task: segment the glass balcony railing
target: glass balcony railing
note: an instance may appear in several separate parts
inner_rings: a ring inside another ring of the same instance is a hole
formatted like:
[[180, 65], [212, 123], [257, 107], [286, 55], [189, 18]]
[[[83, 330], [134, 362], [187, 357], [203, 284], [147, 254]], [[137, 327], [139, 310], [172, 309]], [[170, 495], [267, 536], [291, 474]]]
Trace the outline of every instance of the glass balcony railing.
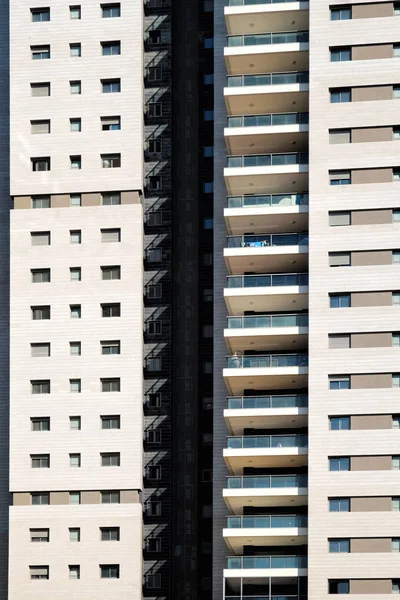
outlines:
[[294, 367], [308, 366], [308, 354], [274, 354], [272, 355], [249, 355], [243, 356], [235, 355], [227, 357], [228, 368], [271, 368]]
[[307, 515], [262, 515], [258, 516], [227, 516], [227, 528], [295, 528], [302, 528], [307, 527]]
[[296, 0], [227, 0], [227, 5], [230, 6], [256, 5], [263, 4], [273, 4], [291, 2], [293, 3]]
[[264, 315], [250, 316], [228, 317], [228, 329], [264, 328], [283, 327], [308, 327], [308, 314], [293, 314], [291, 315]]
[[228, 288], [241, 288], [270, 287], [295, 286], [308, 286], [308, 274], [304, 273], [298, 273], [296, 274], [283, 274], [285, 275], [275, 274], [249, 275], [241, 275], [227, 276], [228, 284]]
[[227, 163], [228, 168], [249, 167], [278, 166], [308, 164], [308, 153], [290, 153], [286, 154], [280, 153], [278, 154], [246, 155], [240, 156], [228, 156]]
[[225, 596], [225, 600], [307, 600], [307, 596], [287, 595], [270, 595], [243, 595], [229, 596]]
[[301, 233], [303, 234], [271, 234], [253, 235], [231, 236], [227, 236], [227, 248], [233, 248], [265, 247], [292, 246], [307, 246], [309, 241], [308, 234]]
[[258, 476], [228, 476], [226, 485], [228, 489], [260, 489], [265, 488], [269, 489], [274, 488], [306, 488], [308, 485], [307, 475], [260, 475]]
[[264, 448], [304, 448], [308, 446], [308, 436], [301, 434], [293, 434], [291, 435], [279, 435], [257, 436], [241, 436], [227, 437], [227, 449], [241, 449]]
[[227, 83], [228, 87], [254, 86], [267, 85], [276, 85], [299, 84], [303, 83], [306, 84], [309, 82], [309, 72], [284, 72], [282, 73], [273, 73], [249, 75], [237, 75], [227, 76]]
[[257, 207], [258, 206], [268, 207], [283, 206], [291, 206], [308, 205], [309, 197], [307, 193], [301, 193], [297, 194], [286, 194], [264, 195], [253, 195], [233, 196], [227, 197], [228, 204], [228, 208]]
[[309, 43], [309, 31], [293, 31], [291, 32], [283, 32], [269, 33], [255, 34], [233, 35], [227, 36], [228, 47], [264, 45], [282, 44], [289, 43]]
[[309, 113], [273, 113], [275, 114], [253, 115], [228, 117], [227, 122], [229, 128], [240, 127], [274, 126], [286, 125], [305, 124], [309, 124]]
[[288, 569], [299, 568], [307, 568], [307, 556], [229, 556], [227, 559], [227, 569], [267, 569], [284, 568]]
[[228, 397], [227, 400], [228, 409], [253, 409], [286, 408], [308, 407], [308, 395], [294, 394], [292, 395], [248, 396], [232, 397]]

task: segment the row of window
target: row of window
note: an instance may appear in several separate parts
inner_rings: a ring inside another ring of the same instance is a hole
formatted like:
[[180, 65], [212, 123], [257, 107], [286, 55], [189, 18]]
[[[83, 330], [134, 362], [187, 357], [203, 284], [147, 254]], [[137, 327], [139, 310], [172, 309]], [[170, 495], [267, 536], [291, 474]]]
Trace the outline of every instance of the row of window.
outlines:
[[[121, 463], [121, 458], [119, 452], [104, 453], [100, 452], [100, 467], [119, 467]], [[31, 468], [50, 468], [50, 454], [30, 454]], [[75, 468], [79, 468], [82, 466], [80, 453], [69, 453], [69, 466]]]
[[[103, 18], [116, 18], [121, 16], [121, 7], [120, 3], [102, 3], [100, 6], [100, 16]], [[51, 11], [50, 7], [42, 7], [38, 8], [31, 8], [30, 10], [32, 22], [49, 22], [51, 19]], [[69, 15], [71, 20], [80, 20], [82, 17], [82, 10], [81, 5], [73, 5], [69, 7]]]
[[[120, 378], [114, 378], [100, 378], [100, 388], [101, 392], [121, 392], [121, 382]], [[50, 380], [31, 380], [30, 384], [31, 386], [31, 394], [51, 394], [51, 384]], [[81, 393], [82, 389], [82, 384], [81, 379], [69, 379], [69, 388], [71, 393]]]
[[[351, 421], [351, 416], [335, 416], [333, 417], [329, 417], [329, 425], [331, 430], [352, 430]], [[392, 429], [400, 429], [400, 415], [390, 415], [392, 422]], [[371, 414], [367, 416], [372, 416]]]
[[[354, 341], [354, 335], [359, 335], [357, 334], [345, 333], [347, 334], [329, 334], [328, 338], [329, 344], [329, 348], [336, 349], [349, 349], [353, 347]], [[391, 347], [400, 347], [400, 333], [378, 332], [378, 334], [391, 335]], [[374, 347], [374, 343], [372, 341], [369, 346], [367, 343], [365, 347]], [[389, 347], [389, 342], [382, 344], [382, 347]], [[354, 347], [357, 347], [356, 343]], [[369, 335], [368, 333], [364, 335]]]
[[[31, 57], [34, 60], [46, 60], [51, 58], [51, 46], [48, 44], [44, 45], [30, 45]], [[101, 56], [121, 55], [121, 42], [113, 40], [114, 41], [100, 41]], [[78, 42], [69, 44], [70, 54], [71, 57], [82, 57], [82, 44]]]
[[[329, 211], [329, 225], [334, 227], [341, 226], [353, 226], [353, 217], [357, 218], [360, 214], [367, 216], [371, 213], [371, 222], [376, 215], [377, 224], [378, 224], [379, 214], [385, 215], [387, 213], [391, 214], [391, 221], [387, 220], [385, 224], [396, 223], [400, 223], [400, 209], [394, 209], [389, 208], [385, 209], [378, 209], [347, 211]], [[360, 225], [363, 223], [354, 223], [354, 225]]]
[[[350, 4], [345, 6], [335, 7], [330, 7], [330, 12], [331, 20], [335, 21], [338, 20], [350, 20], [353, 18], [353, 14], [352, 5]], [[393, 15], [396, 16], [400, 15], [400, 2], [395, 2], [393, 3], [391, 2], [387, 4], [393, 5]], [[384, 1], [381, 5], [385, 5]]]
[[[330, 58], [331, 62], [345, 62], [353, 60], [353, 49], [358, 47], [346, 46], [347, 47], [330, 48]], [[400, 57], [400, 43], [395, 43], [393, 44], [389, 44], [392, 48], [392, 57]], [[372, 44], [368, 47], [372, 48], [375, 46], [380, 46], [380, 44]], [[380, 58], [378, 55], [376, 58]]]
[[[102, 131], [113, 131], [121, 129], [121, 116], [100, 116], [100, 125]], [[51, 134], [51, 119], [42, 119], [40, 120], [30, 120], [32, 134]], [[69, 118], [70, 128], [71, 132], [82, 132], [82, 118]]]
[[[101, 196], [101, 203], [105, 206], [110, 206], [121, 205], [121, 192], [105, 192], [100, 194]], [[31, 207], [34, 209], [51, 208], [51, 195], [41, 195], [39, 196], [32, 196], [31, 203], [32, 201]], [[111, 242], [120, 241], [120, 228], [113, 228], [111, 229], [101, 229], [101, 241], [104, 242], [108, 241]], [[70, 194], [70, 206], [82, 206], [82, 194]]]
[[[329, 379], [329, 390], [336, 390], [351, 389], [351, 375], [330, 375], [328, 379]], [[392, 388], [400, 388], [400, 374], [391, 374], [392, 382]]]
[[[45, 505], [51, 505], [51, 496], [49, 492], [32, 492], [30, 495], [30, 504], [34, 506]], [[113, 490], [106, 491], [100, 491], [100, 504], [119, 504], [121, 500], [121, 496], [119, 491]], [[81, 493], [76, 491], [68, 492], [69, 500], [69, 504], [73, 505], [77, 505], [81, 504]]]
[[[330, 170], [329, 175], [330, 185], [334, 186], [352, 185], [352, 170]], [[400, 181], [400, 167], [388, 167], [393, 172], [391, 177], [392, 181]]]
[[[101, 430], [120, 429], [121, 427], [121, 419], [120, 415], [100, 415]], [[32, 431], [50, 431], [50, 417], [31, 417], [30, 419]], [[70, 416], [69, 418], [70, 430], [75, 431], [79, 431], [82, 427], [81, 416]]]
[[[100, 266], [101, 276], [102, 280], [121, 280], [121, 267], [118, 265], [114, 265], [112, 266]], [[32, 279], [32, 283], [36, 283], [51, 282], [51, 269], [31, 269]], [[70, 271], [70, 280], [81, 280], [81, 275], [82, 269], [79, 267], [73, 267], [69, 269]], [[80, 243], [78, 240], [72, 243]], [[39, 235], [42, 236], [41, 232]], [[40, 245], [38, 244], [32, 244], [35, 245]]]
[[[345, 103], [352, 102], [352, 88], [335, 88], [330, 90], [330, 103]], [[400, 98], [400, 85], [393, 85], [393, 98]]]
[[[121, 352], [120, 340], [100, 341], [100, 349], [102, 355], [119, 355]], [[31, 357], [51, 357], [51, 346], [50, 342], [40, 342], [38, 343], [31, 343]], [[72, 356], [81, 356], [82, 352], [82, 345], [80, 341], [76, 341], [72, 342], [69, 342], [70, 354]]]
[[[34, 97], [45, 97], [51, 95], [51, 86], [50, 82], [33, 82], [30, 84], [31, 90], [31, 95]], [[121, 78], [113, 78], [111, 79], [101, 79], [100, 81], [102, 93], [121, 93]], [[70, 93], [80, 95], [82, 92], [81, 80], [69, 80], [70, 89]]]
[[[350, 579], [336, 580], [328, 580], [328, 594], [350, 594]], [[400, 579], [392, 579], [388, 581], [390, 581], [392, 586], [392, 594], [400, 594]], [[363, 581], [368, 582], [368, 579]]]
[[[351, 499], [348, 497], [338, 497], [334, 498], [328, 498], [329, 506], [329, 512], [351, 512]], [[398, 512], [400, 511], [400, 497], [391, 497], [391, 510]]]
[[[336, 293], [329, 295], [330, 303], [330, 308], [347, 308], [351, 307], [351, 293]], [[400, 306], [400, 291], [389, 292], [392, 296], [392, 306]]]
[[[329, 553], [350, 553], [350, 538], [343, 539], [328, 539]], [[400, 552], [400, 538], [388, 538], [391, 540], [392, 548], [392, 552]]]
[[[101, 243], [112, 243], [121, 241], [121, 232], [120, 228], [113, 228], [109, 229], [100, 229], [101, 239]], [[31, 232], [31, 245], [34, 246], [51, 245], [51, 231], [40, 231], [38, 232]], [[70, 244], [82, 244], [82, 234], [81, 230], [70, 230]], [[93, 238], [91, 237], [90, 241], [93, 242]]]
[[[329, 258], [329, 267], [348, 267], [352, 266], [352, 252], [330, 252], [328, 256]], [[387, 252], [392, 254], [391, 264], [400, 264], [400, 250], [388, 250]], [[365, 251], [367, 255], [369, 251]], [[382, 264], [390, 264], [385, 262]]]
[[[50, 542], [50, 528], [30, 528], [29, 532], [30, 534], [30, 541], [34, 543], [46, 543]], [[120, 527], [99, 527], [100, 539], [102, 541], [120, 541]], [[69, 527], [69, 542], [81, 542], [81, 527]]]
[[[120, 565], [116, 564], [110, 565], [99, 565], [100, 573], [100, 578], [105, 579], [119, 579], [120, 575]], [[40, 566], [29, 566], [30, 578], [32, 580], [38, 580], [49, 579], [49, 566], [40, 565]], [[69, 565], [68, 567], [70, 579], [80, 579], [81, 572], [80, 565]]]
[[[121, 168], [121, 153], [114, 153], [112, 154], [100, 154], [100, 163], [102, 168]], [[51, 171], [51, 157], [31, 157], [31, 167], [33, 172]], [[69, 158], [71, 169], [75, 169], [79, 170], [82, 169], [82, 155], [70, 155]]]
[[[354, 134], [361, 130], [364, 132], [376, 132], [391, 129], [391, 140], [400, 140], [400, 126], [396, 125], [396, 126], [387, 127], [381, 126], [361, 128], [351, 128], [329, 129], [329, 140], [330, 144], [353, 143], [354, 141], [358, 144], [358, 139], [354, 140]], [[379, 141], [389, 141], [389, 135], [387, 139], [382, 138], [382, 140], [377, 139], [375, 140], [365, 140], [365, 142], [372, 141], [375, 143]]]
[[[329, 471], [351, 471], [351, 458], [348, 456], [342, 456], [338, 457], [328, 457], [329, 465]], [[391, 458], [392, 466], [392, 470], [400, 470], [400, 456], [392, 456]]]

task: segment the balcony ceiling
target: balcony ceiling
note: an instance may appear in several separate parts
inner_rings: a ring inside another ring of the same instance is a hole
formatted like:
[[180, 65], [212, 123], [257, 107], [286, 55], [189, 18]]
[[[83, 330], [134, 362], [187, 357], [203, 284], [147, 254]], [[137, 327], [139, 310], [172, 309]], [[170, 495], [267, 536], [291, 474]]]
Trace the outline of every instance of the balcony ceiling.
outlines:
[[254, 46], [230, 47], [225, 48], [225, 62], [228, 75], [260, 74], [262, 73], [295, 71], [307, 71], [309, 67], [308, 43], [294, 43], [292, 44], [277, 44]]
[[303, 545], [307, 543], [307, 529], [287, 528], [280, 529], [270, 529], [271, 535], [266, 534], [266, 529], [223, 529], [223, 535], [224, 539], [231, 551], [238, 555], [243, 554], [243, 546], [249, 545], [256, 546], [290, 546]]
[[[307, 416], [308, 412], [307, 408], [292, 408], [288, 409], [277, 409], [241, 410], [224, 410], [225, 419], [229, 433], [233, 435], [243, 435], [244, 429], [254, 428], [261, 429], [283, 429], [302, 428], [307, 426]], [[232, 413], [242, 413], [236, 416], [232, 416]], [[247, 415], [250, 411], [254, 413], [251, 415]], [[244, 413], [248, 416], [241, 416]], [[260, 412], [265, 413], [260, 416]]]
[[306, 30], [309, 26], [309, 14], [308, 10], [297, 10], [293, 9], [293, 5], [274, 5], [250, 5], [234, 7], [225, 7], [225, 19], [229, 36], [230, 35], [248, 33], [256, 34], [265, 32], [292, 31]]
[[276, 112], [293, 112], [291, 111], [306, 112], [308, 109], [308, 84], [290, 84], [279, 86], [248, 86], [225, 88], [224, 93], [227, 110], [228, 115], [247, 115], [262, 114]]
[[275, 193], [298, 193], [308, 191], [308, 165], [289, 165], [280, 169], [269, 167], [250, 167], [225, 169], [225, 181], [228, 195]]
[[277, 273], [306, 272], [308, 263], [308, 251], [302, 247], [294, 246], [292, 247], [281, 247], [282, 253], [272, 253], [276, 248], [271, 249], [267, 248], [249, 248], [225, 249], [224, 254], [226, 264], [229, 274], [234, 274], [257, 273], [261, 274], [266, 273]]
[[308, 293], [299, 293], [300, 288], [283, 287], [281, 288], [224, 288], [224, 295], [229, 315], [242, 315], [245, 311], [266, 312], [270, 311], [303, 310], [308, 307]]
[[308, 379], [308, 369], [304, 367], [289, 367], [277, 369], [259, 368], [248, 369], [244, 368], [232, 369], [224, 369], [223, 373], [225, 384], [230, 395], [243, 395], [245, 389], [251, 389], [255, 391], [264, 390], [272, 390], [303, 389], [307, 387]]
[[251, 488], [247, 489], [239, 488], [241, 489], [224, 489], [223, 494], [225, 502], [229, 509], [235, 514], [243, 514], [243, 506], [259, 507], [278, 506], [300, 506], [307, 505], [308, 501], [307, 490], [303, 488], [284, 488], [280, 489], [276, 488], [256, 489]]
[[261, 127], [229, 128], [225, 128], [225, 137], [227, 153], [231, 155], [262, 154], [272, 152], [290, 152], [297, 151], [302, 152], [307, 151], [308, 145], [308, 125], [287, 125], [285, 126]]
[[295, 206], [291, 207], [262, 207], [231, 209], [227, 208], [224, 212], [228, 234], [233, 235], [242, 235], [246, 231], [252, 231], [256, 234], [269, 233], [279, 233], [283, 231], [290, 233], [293, 232], [301, 232], [307, 230], [308, 226], [308, 206]]
[[[235, 329], [225, 329], [224, 333], [228, 354], [232, 354], [235, 352], [243, 352], [247, 350], [258, 350], [262, 351], [266, 350], [277, 351], [299, 351], [307, 348], [308, 334], [304, 332], [309, 328], [289, 328], [269, 328]], [[279, 329], [279, 333], [274, 331], [274, 329]], [[284, 329], [288, 330], [285, 333]]]

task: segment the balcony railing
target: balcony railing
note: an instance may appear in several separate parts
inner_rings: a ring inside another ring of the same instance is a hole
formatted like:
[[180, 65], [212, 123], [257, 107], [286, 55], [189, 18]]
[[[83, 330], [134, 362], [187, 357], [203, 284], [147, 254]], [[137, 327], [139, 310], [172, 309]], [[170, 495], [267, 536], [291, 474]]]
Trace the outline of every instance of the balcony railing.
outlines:
[[227, 476], [227, 489], [260, 489], [265, 488], [269, 489], [274, 488], [306, 488], [308, 485], [307, 475], [261, 475], [257, 476]]
[[249, 167], [278, 166], [304, 164], [308, 164], [309, 157], [307, 153], [288, 153], [286, 154], [281, 153], [277, 154], [248, 155], [236, 156], [227, 156], [227, 164], [228, 168]]
[[272, 207], [279, 206], [289, 206], [308, 205], [309, 197], [307, 193], [301, 193], [297, 194], [254, 195], [233, 196], [227, 197], [228, 203], [228, 208], [254, 207], [261, 206], [268, 206]]
[[229, 556], [227, 559], [227, 569], [268, 569], [283, 568], [287, 569], [300, 568], [307, 568], [307, 556]]
[[308, 446], [308, 436], [301, 434], [294, 434], [292, 435], [279, 435], [257, 436], [237, 436], [227, 437], [227, 449], [242, 449], [265, 448], [304, 448]]
[[225, 600], [306, 600], [307, 598], [306, 596], [288, 595], [270, 595], [243, 595], [229, 596], [225, 596]]
[[237, 116], [228, 117], [227, 123], [229, 128], [240, 127], [274, 126], [286, 125], [305, 124], [309, 124], [309, 113], [270, 113], [272, 114]]
[[292, 84], [309, 83], [309, 72], [284, 72], [282, 73], [273, 73], [249, 75], [237, 75], [227, 76], [227, 83], [228, 87], [254, 86], [267, 85], [281, 85]]
[[228, 317], [228, 328], [231, 329], [262, 328], [285, 327], [308, 327], [308, 314], [294, 314], [290, 315], [284, 314], [286, 315], [264, 315], [250, 316]]
[[292, 43], [309, 43], [309, 31], [293, 31], [291, 32], [283, 32], [269, 33], [255, 34], [233, 35], [227, 36], [228, 47], [246, 46], [279, 44]]
[[308, 395], [294, 394], [292, 395], [248, 396], [232, 397], [228, 397], [227, 400], [228, 409], [259, 409], [282, 408], [287, 408], [308, 407]]
[[258, 516], [227, 516], [227, 528], [295, 528], [302, 528], [307, 527], [307, 515], [262, 515]]
[[263, 234], [261, 235], [251, 235], [231, 236], [227, 236], [227, 248], [260, 247], [295, 246], [307, 246], [309, 241], [308, 234]]
[[234, 355], [227, 357], [228, 368], [270, 368], [293, 367], [308, 366], [308, 354], [287, 354], [259, 355], [253, 356], [255, 355], [242, 356]]
[[230, 6], [254, 5], [265, 4], [273, 4], [291, 2], [293, 3], [296, 0], [227, 0], [227, 5]]
[[296, 274], [273, 274], [251, 275], [241, 275], [227, 276], [228, 284], [228, 288], [243, 288], [266, 287], [298, 286], [308, 286], [308, 274], [304, 273], [298, 273]]

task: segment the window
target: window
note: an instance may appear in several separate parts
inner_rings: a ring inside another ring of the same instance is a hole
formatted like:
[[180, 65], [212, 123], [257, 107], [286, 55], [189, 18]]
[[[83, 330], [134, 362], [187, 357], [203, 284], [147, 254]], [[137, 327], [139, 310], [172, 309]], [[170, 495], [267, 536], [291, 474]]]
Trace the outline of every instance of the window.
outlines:
[[34, 246], [41, 246], [45, 245], [46, 246], [50, 245], [50, 232], [31, 232], [31, 245]]
[[120, 303], [111, 303], [109, 304], [103, 304], [101, 305], [102, 313], [102, 318], [120, 317], [121, 315]]
[[329, 594], [349, 594], [350, 592], [350, 585], [349, 580], [329, 580]]
[[46, 45], [42, 46], [31, 46], [31, 55], [33, 60], [41, 60], [50, 59], [50, 47], [49, 45]]
[[349, 171], [331, 171], [329, 172], [330, 184], [331, 186], [336, 185], [334, 186], [341, 185], [350, 185], [351, 183], [351, 172]]
[[50, 431], [50, 417], [31, 417], [31, 430], [34, 431]]
[[34, 394], [50, 394], [50, 380], [31, 380], [31, 393]]
[[121, 203], [121, 194], [118, 192], [108, 192], [102, 194], [102, 204], [105, 205], [120, 205]]
[[73, 281], [81, 281], [81, 268], [79, 267], [72, 267], [74, 268], [70, 268], [70, 280]]
[[70, 93], [74, 95], [80, 95], [81, 93], [81, 81], [70, 81]]
[[35, 320], [46, 320], [50, 319], [51, 310], [50, 306], [31, 306], [32, 319]]
[[69, 457], [70, 463], [70, 467], [77, 468], [81, 467], [81, 454], [78, 453], [72, 454], [70, 452]]
[[329, 266], [332, 267], [338, 267], [351, 266], [351, 253], [349, 252], [331, 252], [333, 253], [329, 253]]
[[151, 574], [146, 574], [145, 584], [146, 588], [151, 589], [157, 589], [161, 588], [161, 574], [159, 573], [149, 573]]
[[400, 44], [396, 43], [394, 44], [393, 45], [393, 56], [395, 57], [399, 57], [400, 55]]
[[121, 128], [121, 120], [120, 116], [111, 116], [109, 117], [101, 117], [101, 126], [103, 131], [107, 131], [120, 130]]
[[332, 553], [349, 553], [350, 551], [350, 540], [348, 539], [331, 539], [333, 540], [329, 540], [329, 552]]
[[400, 210], [398, 209], [393, 209], [392, 212], [392, 221], [395, 222], [400, 222]]
[[147, 32], [148, 36], [147, 38], [147, 42], [151, 44], [161, 44], [162, 42], [162, 31], [159, 29], [153, 29]]
[[351, 295], [349, 294], [331, 294], [329, 295], [330, 301], [330, 308], [346, 308], [351, 307]]
[[81, 195], [79, 194], [71, 194], [70, 197], [70, 202], [71, 206], [81, 206]]
[[148, 408], [160, 408], [162, 404], [162, 400], [161, 393], [150, 393], [146, 395], [146, 404]]
[[213, 410], [213, 398], [211, 397], [203, 397], [203, 410]]
[[80, 579], [80, 566], [78, 565], [70, 565], [68, 566], [69, 572], [69, 579]]
[[202, 482], [208, 483], [212, 482], [213, 476], [212, 478], [213, 473], [212, 469], [203, 469], [202, 472]]
[[203, 11], [206, 12], [213, 12], [214, 6], [213, 0], [203, 0]]
[[152, 336], [162, 335], [162, 323], [164, 323], [160, 320], [154, 321], [151, 320], [146, 322], [146, 331], [148, 335], [154, 335]]
[[30, 9], [31, 15], [31, 21], [34, 22], [46, 22], [50, 21], [50, 8], [46, 7], [42, 7], [44, 8], [32, 8]]
[[400, 594], [400, 579], [393, 579], [392, 582], [392, 594]]
[[146, 551], [149, 552], [160, 552], [161, 550], [161, 538], [147, 538], [146, 541]]
[[396, 16], [400, 15], [400, 3], [398, 2], [394, 2], [394, 15]]
[[400, 375], [398, 374], [393, 374], [392, 377], [392, 387], [396, 388], [400, 388]]
[[159, 175], [148, 176], [148, 185], [149, 189], [153, 191], [157, 191], [161, 189], [162, 187], [162, 177]]
[[101, 541], [119, 541], [120, 539], [120, 528], [118, 527], [102, 527], [100, 528], [101, 536]]
[[32, 580], [45, 579], [49, 580], [49, 566], [31, 566], [29, 567], [30, 575], [30, 579]]
[[392, 428], [395, 429], [400, 429], [400, 415], [393, 415], [392, 418]]
[[400, 470], [400, 456], [393, 456], [392, 459], [392, 470]]
[[146, 367], [148, 371], [153, 371], [157, 372], [162, 370], [162, 361], [161, 357], [151, 356], [146, 358]]
[[79, 505], [81, 502], [81, 497], [80, 492], [70, 492], [69, 495], [69, 504], [74, 505]]
[[50, 134], [51, 124], [50, 120], [32, 120], [30, 121], [31, 125], [31, 133], [34, 134]]
[[75, 356], [80, 356], [81, 354], [81, 342], [71, 342], [69, 343], [70, 347], [70, 355]]
[[204, 338], [212, 338], [213, 336], [213, 325], [211, 324], [207, 324], [203, 326], [202, 333]]
[[120, 55], [121, 53], [121, 45], [120, 41], [108, 41], [106, 42], [101, 42], [102, 54], [104, 56], [116, 55]]
[[393, 251], [392, 254], [392, 260], [393, 264], [400, 264], [400, 251]]
[[70, 416], [69, 418], [70, 426], [70, 430], [76, 431], [81, 430], [81, 417], [79, 416]]
[[332, 226], [350, 226], [351, 224], [351, 212], [349, 211], [339, 211], [337, 212], [330, 212], [329, 215], [329, 225]]
[[332, 48], [330, 51], [331, 62], [338, 62], [351, 61], [352, 59], [352, 54], [351, 47], [343, 47], [341, 48]]
[[101, 578], [119, 578], [120, 574], [119, 567], [120, 566], [115, 564], [113, 565], [100, 565], [100, 574]]
[[147, 113], [149, 117], [161, 117], [162, 115], [162, 103], [160, 102], [149, 102], [147, 105]]
[[112, 429], [120, 429], [120, 416], [118, 415], [114, 415], [110, 416], [101, 416], [101, 429], [105, 430]]
[[203, 364], [203, 373], [209, 375], [213, 373], [213, 363], [210, 361], [204, 361]]
[[70, 19], [73, 20], [80, 20], [81, 18], [81, 6], [77, 5], [75, 6], [71, 6], [69, 7], [70, 15]]
[[398, 333], [393, 333], [392, 336], [392, 346], [396, 347], [400, 347], [400, 334]]
[[330, 102], [333, 103], [344, 103], [351, 102], [351, 88], [344, 88], [340, 89], [331, 89], [330, 92]]
[[212, 266], [213, 262], [213, 255], [210, 253], [204, 253], [203, 256], [203, 265], [206, 266]]
[[153, 66], [147, 68], [147, 80], [150, 82], [158, 81], [162, 79], [162, 67], [160, 66]]
[[70, 230], [70, 243], [73, 244], [81, 244], [82, 239], [81, 236], [81, 230]]
[[81, 318], [81, 305], [70, 305], [70, 314], [71, 318]]
[[118, 491], [105, 491], [101, 492], [101, 503], [104, 504], [116, 504], [120, 503], [120, 492]]
[[35, 209], [46, 208], [50, 208], [51, 206], [51, 200], [50, 196], [38, 196], [36, 197], [32, 197], [32, 208]]
[[101, 354], [104, 355], [119, 355], [120, 353], [120, 343], [119, 339], [114, 341], [102, 341], [100, 342], [101, 346]]
[[400, 181], [400, 168], [393, 168], [393, 181]]
[[162, 513], [162, 503], [159, 501], [150, 501], [146, 502], [146, 512], [147, 516], [160, 516]]
[[329, 501], [329, 511], [332, 512], [349, 512], [350, 510], [350, 499], [348, 498], [330, 498]]
[[204, 218], [203, 221], [203, 225], [204, 229], [208, 230], [213, 229], [213, 218], [211, 217], [207, 218]]
[[70, 118], [70, 131], [73, 132], [81, 132], [82, 128], [81, 118]]
[[337, 129], [333, 130], [329, 130], [329, 143], [332, 144], [351, 143], [351, 129]]
[[329, 344], [329, 348], [334, 349], [343, 349], [350, 348], [351, 346], [351, 338], [350, 334], [329, 334], [328, 339]]
[[212, 49], [214, 46], [214, 41], [213, 37], [209, 36], [204, 36], [203, 41], [203, 45], [205, 49]]
[[34, 357], [49, 357], [50, 355], [50, 343], [31, 343], [31, 356]]
[[147, 433], [147, 443], [150, 444], [161, 444], [162, 433], [160, 429], [157, 429], [153, 430], [148, 430]]
[[162, 138], [158, 138], [156, 139], [152, 139], [148, 140], [148, 152], [152, 154], [161, 153], [162, 151]]
[[212, 73], [210, 74], [204, 74], [203, 79], [203, 83], [206, 85], [213, 85], [214, 83], [214, 74]]
[[50, 455], [48, 454], [39, 455], [37, 454], [33, 454], [30, 456], [31, 460], [31, 468], [50, 468]]
[[329, 470], [332, 471], [350, 471], [350, 458], [348, 457], [330, 457], [329, 460]]
[[331, 20], [333, 21], [338, 20], [350, 20], [352, 17], [352, 8], [353, 7], [350, 6], [346, 7], [335, 7], [330, 9], [331, 16]]
[[213, 300], [213, 290], [211, 289], [204, 289], [203, 292], [203, 301], [206, 302], [212, 302]]
[[119, 154], [102, 154], [101, 157], [102, 168], [117, 168], [121, 167], [121, 155]]
[[329, 419], [330, 425], [330, 429], [333, 430], [350, 430], [350, 417], [345, 416], [347, 417], [330, 417]]
[[213, 157], [214, 155], [214, 146], [206, 146], [203, 148], [204, 156], [205, 157]]
[[214, 110], [210, 109], [206, 109], [208, 110], [204, 110], [203, 116], [205, 121], [214, 121]]
[[49, 529], [41, 529], [31, 528], [30, 531], [30, 541], [33, 542], [49, 542]]
[[69, 541], [72, 542], [80, 542], [80, 528], [69, 528]]
[[162, 260], [162, 249], [160, 248], [148, 248], [146, 251], [146, 258], [149, 263], [154, 263], [163, 261]]
[[146, 287], [146, 297], [149, 299], [158, 299], [162, 297], [162, 284], [148, 284]]
[[118, 378], [109, 378], [107, 379], [101, 379], [101, 384], [102, 392], [120, 392], [120, 379]]
[[33, 492], [35, 493], [31, 493], [31, 505], [49, 505], [50, 503], [50, 494], [46, 492]]
[[74, 156], [70, 156], [70, 163], [71, 169], [76, 169], [80, 170], [82, 167], [82, 163], [81, 156], [79, 155], [72, 155]]
[[81, 393], [81, 379], [71, 379], [69, 380], [70, 386], [70, 392], [73, 393]]
[[119, 266], [101, 266], [102, 281], [103, 280], [117, 280], [121, 279], [121, 267]]
[[121, 92], [121, 80], [119, 79], [105, 79], [101, 80], [102, 89], [102, 93], [117, 93]]
[[339, 375], [337, 376], [329, 376], [329, 389], [334, 390], [346, 389], [350, 389], [350, 376], [346, 375], [341, 376]]
[[81, 44], [79, 43], [71, 43], [70, 46], [70, 56], [73, 57], [81, 57]]
[[48, 171], [52, 170], [50, 168], [50, 157], [40, 157], [36, 158], [31, 158], [32, 171], [37, 172]]
[[120, 466], [120, 453], [114, 453], [102, 453], [100, 454], [101, 458], [101, 466], [104, 467], [113, 467]]
[[115, 18], [120, 17], [121, 13], [120, 7], [120, 3], [112, 3], [110, 4], [103, 4], [101, 5], [102, 13], [102, 17], [105, 18]]
[[392, 497], [392, 511], [400, 511], [400, 497]]
[[31, 96], [34, 97], [41, 97], [50, 96], [50, 83], [48, 82], [45, 82], [41, 83], [32, 83], [30, 84], [31, 90]]
[[150, 465], [146, 467], [147, 474], [147, 478], [151, 480], [160, 480], [162, 471], [161, 470], [161, 465]]

